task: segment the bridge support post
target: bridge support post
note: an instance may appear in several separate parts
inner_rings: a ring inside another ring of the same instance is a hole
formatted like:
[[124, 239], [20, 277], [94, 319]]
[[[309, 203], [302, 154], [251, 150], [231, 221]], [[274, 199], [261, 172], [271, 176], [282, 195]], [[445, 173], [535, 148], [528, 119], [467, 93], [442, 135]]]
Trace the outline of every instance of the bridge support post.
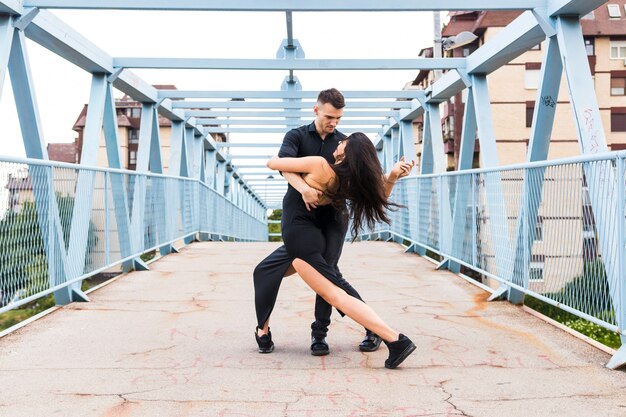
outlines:
[[625, 365], [626, 365], [626, 336], [621, 335], [622, 346], [621, 346], [606, 365], [607, 368], [612, 369], [616, 369]]
[[[618, 271], [617, 275], [622, 278], [618, 283], [618, 295], [613, 298], [618, 300], [614, 305], [618, 326], [622, 332], [620, 335], [622, 345], [605, 366], [610, 369], [615, 369], [620, 367], [626, 365], [626, 336], [623, 332], [626, 324], [626, 280], [624, 280], [626, 267], [626, 232], [624, 229], [626, 225], [624, 204], [617, 204], [617, 217], [622, 222], [617, 224], [618, 245], [617, 267]], [[626, 192], [625, 179], [625, 171], [626, 165], [623, 158], [618, 158], [616, 162], [617, 179], [616, 186], [616, 194], [623, 200]]]
[[[451, 254], [457, 258], [462, 259], [462, 248], [466, 236], [467, 212], [468, 199], [471, 197], [471, 204], [470, 208], [475, 215], [476, 200], [475, 195], [474, 178], [473, 174], [456, 176], [457, 180], [454, 201], [454, 207], [452, 223], [453, 230], [458, 232], [452, 234]], [[464, 112], [462, 133], [458, 166], [459, 171], [472, 169], [476, 139], [476, 114], [474, 109], [473, 90], [469, 79], [466, 86], [468, 90], [468, 97], [466, 101]], [[448, 268], [452, 273], [460, 273], [460, 265], [455, 262], [450, 262]], [[476, 239], [477, 229], [474, 221], [468, 235]], [[475, 252], [476, 245], [474, 242], [471, 246]]]

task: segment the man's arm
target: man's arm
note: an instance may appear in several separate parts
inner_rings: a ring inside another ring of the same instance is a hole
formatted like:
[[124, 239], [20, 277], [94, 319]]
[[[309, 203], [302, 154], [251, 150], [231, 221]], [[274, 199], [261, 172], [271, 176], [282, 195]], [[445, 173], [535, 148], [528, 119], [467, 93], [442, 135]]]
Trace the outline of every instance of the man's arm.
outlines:
[[301, 174], [288, 172], [283, 172], [282, 174], [289, 184], [300, 193], [308, 211], [311, 211], [312, 208], [316, 208], [320, 198], [323, 194], [321, 191], [311, 187], [304, 181]]
[[[304, 202], [308, 211], [316, 207], [322, 194], [319, 190], [314, 189], [307, 184], [299, 173], [285, 172], [281, 172], [281, 174], [289, 184], [301, 194]], [[299, 136], [296, 132], [292, 130], [285, 135], [283, 142], [279, 151], [278, 156], [282, 158], [287, 157], [298, 158], [299, 142]]]

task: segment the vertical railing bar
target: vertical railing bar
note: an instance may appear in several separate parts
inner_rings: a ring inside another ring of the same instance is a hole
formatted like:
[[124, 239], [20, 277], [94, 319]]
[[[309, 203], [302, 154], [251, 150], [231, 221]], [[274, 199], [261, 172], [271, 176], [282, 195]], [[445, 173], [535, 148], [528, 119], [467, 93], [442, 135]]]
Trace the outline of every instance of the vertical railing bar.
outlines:
[[619, 311], [619, 318], [615, 323], [618, 327], [620, 332], [623, 334], [626, 327], [626, 285], [624, 285], [624, 267], [626, 266], [624, 257], [625, 253], [624, 248], [624, 237], [626, 234], [624, 230], [624, 158], [618, 157], [617, 160], [617, 217], [618, 221], [617, 230], [618, 235], [617, 240], [618, 247], [617, 250], [617, 263], [618, 277], [622, 277], [618, 281], [617, 286], [619, 293], [617, 298], [620, 305], [616, 310]]
[[104, 202], [105, 229], [104, 237], [105, 243], [105, 264], [109, 265], [110, 261], [110, 236], [109, 232], [110, 232], [109, 218], [108, 195], [109, 173], [105, 171], [104, 180], [104, 193], [103, 191]]

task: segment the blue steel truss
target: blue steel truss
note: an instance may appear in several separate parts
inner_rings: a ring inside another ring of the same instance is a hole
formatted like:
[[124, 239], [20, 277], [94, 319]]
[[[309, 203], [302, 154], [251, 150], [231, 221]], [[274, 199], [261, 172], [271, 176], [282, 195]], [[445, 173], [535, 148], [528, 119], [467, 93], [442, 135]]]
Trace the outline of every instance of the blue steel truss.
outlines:
[[[345, 97], [358, 98], [344, 114], [344, 132], [361, 131], [373, 133], [382, 164], [387, 169], [402, 156], [415, 157], [412, 121], [423, 116], [424, 132], [420, 178], [443, 174], [446, 169], [438, 105], [463, 90], [468, 90], [458, 170], [470, 169], [474, 145], [479, 139], [483, 168], [499, 168], [486, 76], [547, 39], [527, 158], [528, 163], [546, 160], [555, 110], [544, 97], [556, 97], [561, 77], [564, 73], [572, 102], [581, 153], [591, 159], [607, 151], [606, 139], [586, 55], [579, 19], [607, 0], [441, 0], [433, 1], [397, 0], [380, 1], [332, 0], [305, 2], [294, 0], [100, 0], [0, 0], [0, 99], [7, 69], [10, 73], [27, 156], [32, 161], [47, 161], [46, 144], [40, 123], [25, 42], [26, 37], [93, 75], [81, 160], [83, 167], [94, 167], [102, 130], [110, 169], [122, 168], [112, 86], [143, 104], [137, 163], [138, 179], [133, 187], [111, 174], [109, 180], [117, 228], [125, 238], [118, 240], [126, 268], [142, 266], [135, 249], [143, 247], [141, 228], [148, 213], [145, 205], [149, 175], [162, 175], [163, 163], [158, 125], [158, 115], [171, 119], [173, 129], [168, 175], [197, 181], [251, 216], [250, 221], [263, 219], [265, 209], [277, 204], [285, 187], [284, 181], [256, 181], [254, 175], [270, 173], [262, 164], [268, 155], [232, 158], [224, 149], [237, 145], [216, 143], [209, 134], [235, 132], [283, 132], [306, 121], [316, 93], [303, 90], [294, 72], [313, 70], [347, 70], [431, 69], [448, 71], [426, 91], [348, 91]], [[288, 32], [275, 57], [264, 59], [222, 59], [211, 57], [167, 58], [111, 57], [57, 18], [49, 9], [183, 10], [285, 12]], [[524, 10], [519, 17], [465, 59], [307, 59], [298, 40], [293, 38], [293, 13], [316, 11], [424, 11], [429, 10]], [[57, 294], [59, 303], [80, 299], [78, 266], [84, 265], [95, 191], [94, 172], [77, 168], [71, 230], [65, 237], [55, 193], [55, 179], [50, 169], [39, 169], [36, 198], [40, 226], [44, 235], [50, 276], [63, 276], [78, 280], [64, 296]], [[527, 232], [536, 220], [540, 199], [522, 198], [513, 234], [500, 232], [508, 228], [506, 211], [499, 201], [504, 191], [502, 172], [494, 170], [480, 183], [489, 197], [484, 205], [490, 215], [489, 234], [503, 237], [493, 259], [502, 286], [498, 292], [517, 302], [527, 287], [530, 243]], [[617, 183], [616, 175], [623, 176], [623, 170], [597, 170], [583, 164], [609, 286], [612, 305], [622, 312], [611, 325], [624, 336], [626, 297], [624, 293], [624, 227], [624, 208], [616, 193], [605, 194], [590, 188]], [[135, 75], [131, 68], [221, 69], [287, 71], [286, 79], [277, 91], [158, 91]], [[466, 214], [454, 207], [467, 207], [470, 194], [451, 182], [438, 179], [438, 231], [441, 255], [456, 254], [462, 243], [451, 238], [467, 223]], [[421, 214], [418, 210], [431, 199], [432, 186], [421, 180], [414, 183], [416, 202], [405, 211], [419, 223], [409, 225], [409, 232], [418, 231]], [[542, 192], [542, 174], [534, 178], [539, 188], [532, 188], [529, 173], [523, 174], [523, 196]], [[174, 231], [171, 219], [177, 216], [170, 206], [159, 213], [163, 231]], [[613, 368], [626, 362], [626, 351], [623, 346], [610, 363]], [[460, 259], [452, 255], [444, 263], [457, 272]], [[275, 148], [278, 144], [258, 141], [245, 146]], [[429, 245], [415, 241], [412, 248], [422, 255]], [[162, 254], [174, 250], [170, 241], [159, 244]], [[263, 188], [266, 201], [258, 195]], [[192, 215], [187, 221], [198, 224]], [[231, 118], [234, 111], [241, 117]]]

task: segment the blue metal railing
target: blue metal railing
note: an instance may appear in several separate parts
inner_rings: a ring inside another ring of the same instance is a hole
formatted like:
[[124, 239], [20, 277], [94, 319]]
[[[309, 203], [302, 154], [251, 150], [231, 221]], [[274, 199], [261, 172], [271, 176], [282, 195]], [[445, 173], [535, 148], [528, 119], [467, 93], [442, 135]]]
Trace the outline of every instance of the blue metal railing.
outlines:
[[247, 209], [240, 207], [202, 182], [190, 178], [138, 173], [134, 171], [85, 167], [78, 165], [27, 159], [1, 157], [0, 162], [0, 314], [46, 295], [80, 283], [84, 279], [117, 265], [130, 262], [144, 253], [159, 249], [167, 253], [170, 245], [184, 239], [188, 241], [197, 234], [216, 238], [246, 241], [267, 241], [267, 229], [264, 210], [248, 200]]
[[397, 240], [404, 240], [422, 254], [428, 250], [456, 264], [465, 266], [523, 294], [527, 294], [616, 332], [626, 336], [626, 276], [625, 239], [626, 231], [624, 177], [626, 152], [614, 152], [599, 155], [530, 163], [491, 169], [480, 169], [403, 178], [399, 181], [391, 198], [404, 207], [391, 213], [391, 226], [383, 224], [363, 235], [366, 240], [380, 233], [389, 233]]

